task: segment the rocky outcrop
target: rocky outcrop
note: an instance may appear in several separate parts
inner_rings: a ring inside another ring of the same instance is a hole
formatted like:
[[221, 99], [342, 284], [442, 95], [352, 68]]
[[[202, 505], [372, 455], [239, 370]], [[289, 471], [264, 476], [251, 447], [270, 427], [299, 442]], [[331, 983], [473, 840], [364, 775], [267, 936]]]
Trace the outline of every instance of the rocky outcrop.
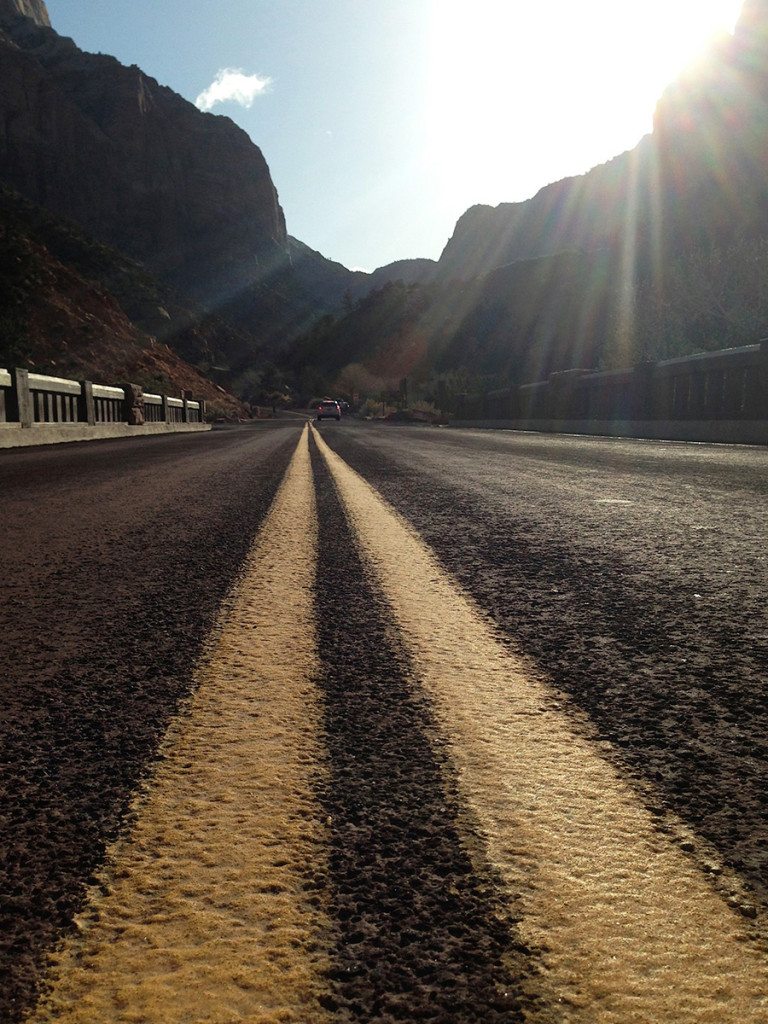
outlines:
[[[92, 235], [141, 261], [163, 279], [209, 305], [217, 305], [270, 273], [277, 262], [287, 260], [287, 241], [283, 214], [263, 154], [230, 119], [203, 113], [135, 67], [125, 67], [109, 56], [86, 54], [40, 22], [46, 9], [34, 0], [14, 0], [10, 18], [5, 1], [6, 18], [0, 17], [0, 152], [0, 178], [38, 204], [78, 222]], [[16, 17], [21, 6], [38, 13], [38, 24]]]
[[0, 19], [11, 19], [18, 16], [30, 18], [39, 25], [50, 27], [51, 23], [44, 0], [0, 0]]
[[539, 258], [568, 250], [590, 251], [613, 245], [620, 239], [627, 224], [627, 209], [631, 193], [636, 217], [642, 220], [650, 211], [654, 164], [653, 139], [647, 135], [634, 150], [623, 154], [581, 176], [570, 178], [548, 185], [529, 201], [501, 204], [496, 207], [481, 205], [470, 208], [460, 219], [439, 260], [436, 274], [440, 278], [470, 278], [518, 260]]

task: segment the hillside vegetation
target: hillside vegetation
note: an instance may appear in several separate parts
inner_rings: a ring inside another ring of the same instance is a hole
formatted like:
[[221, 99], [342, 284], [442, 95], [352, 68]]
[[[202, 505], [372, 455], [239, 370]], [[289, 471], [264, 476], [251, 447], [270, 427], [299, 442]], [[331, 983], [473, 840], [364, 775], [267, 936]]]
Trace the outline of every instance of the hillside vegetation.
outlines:
[[182, 307], [139, 266], [108, 247], [89, 238], [77, 227], [35, 206], [8, 189], [0, 187], [0, 366], [23, 366], [39, 372], [106, 383], [129, 381], [149, 390], [175, 394], [184, 389], [210, 402], [213, 411], [232, 417], [247, 415], [244, 405], [179, 356], [176, 348], [186, 349], [192, 358], [200, 358], [220, 345], [232, 329]]

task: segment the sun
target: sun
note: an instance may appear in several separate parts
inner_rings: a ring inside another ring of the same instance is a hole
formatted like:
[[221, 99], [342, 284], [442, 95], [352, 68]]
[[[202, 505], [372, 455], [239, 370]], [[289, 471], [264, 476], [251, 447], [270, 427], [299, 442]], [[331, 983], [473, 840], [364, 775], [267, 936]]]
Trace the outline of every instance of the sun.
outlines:
[[524, 199], [552, 180], [584, 171], [635, 145], [651, 127], [654, 108], [663, 90], [716, 36], [733, 30], [743, 0], [648, 0], [640, 5], [613, 0], [554, 0], [546, 4], [521, 0], [433, 0], [424, 142], [443, 202], [459, 211], [474, 202], [494, 203]]

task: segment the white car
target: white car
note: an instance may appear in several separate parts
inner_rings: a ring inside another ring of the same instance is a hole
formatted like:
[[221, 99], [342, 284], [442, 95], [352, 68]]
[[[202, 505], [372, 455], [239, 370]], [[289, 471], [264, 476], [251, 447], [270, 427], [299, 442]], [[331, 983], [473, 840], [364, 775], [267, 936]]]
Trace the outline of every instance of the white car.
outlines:
[[317, 407], [317, 420], [319, 421], [325, 418], [335, 418], [338, 422], [341, 418], [341, 409], [339, 403], [334, 400], [322, 400]]

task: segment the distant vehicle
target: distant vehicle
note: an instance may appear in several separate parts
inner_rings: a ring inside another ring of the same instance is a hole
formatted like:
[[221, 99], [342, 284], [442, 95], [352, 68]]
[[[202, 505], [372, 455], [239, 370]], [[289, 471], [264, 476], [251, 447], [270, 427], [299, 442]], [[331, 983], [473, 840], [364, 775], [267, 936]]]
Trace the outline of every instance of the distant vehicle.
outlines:
[[350, 411], [350, 406], [348, 402], [344, 400], [340, 400], [338, 402], [342, 415], [347, 415]]
[[322, 400], [317, 407], [317, 420], [319, 421], [325, 418], [335, 418], [338, 422], [341, 417], [341, 409], [338, 402], [334, 400]]

